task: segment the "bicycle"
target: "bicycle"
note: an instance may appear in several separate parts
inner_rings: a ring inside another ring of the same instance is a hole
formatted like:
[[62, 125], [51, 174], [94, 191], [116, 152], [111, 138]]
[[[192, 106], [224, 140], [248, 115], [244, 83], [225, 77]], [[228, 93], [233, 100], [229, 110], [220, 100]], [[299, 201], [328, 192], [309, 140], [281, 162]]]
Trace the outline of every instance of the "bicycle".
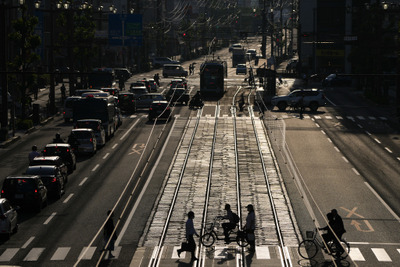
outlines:
[[[324, 243], [317, 238], [317, 228], [313, 231], [306, 231], [306, 239], [301, 242], [298, 247], [298, 251], [300, 256], [305, 259], [311, 259], [315, 257], [318, 251], [318, 248], [325, 249]], [[345, 259], [349, 255], [350, 249], [350, 245], [346, 240], [342, 238], [341, 241], [341, 246], [345, 249], [344, 251], [336, 249], [336, 243], [330, 240], [327, 244], [327, 251], [336, 259]]]
[[[205, 232], [200, 238], [201, 243], [206, 247], [210, 247], [214, 244], [216, 240], [224, 240], [225, 236], [221, 237], [220, 239], [217, 233], [218, 226], [220, 225], [220, 220], [224, 217], [218, 216], [216, 217], [215, 217], [212, 223], [207, 223], [205, 228], [206, 228]], [[235, 228], [230, 230], [229, 232], [229, 236], [232, 234], [236, 234], [236, 236], [235, 240], [240, 247], [244, 247], [248, 246], [247, 236], [245, 231], [237, 229], [237, 225]]]

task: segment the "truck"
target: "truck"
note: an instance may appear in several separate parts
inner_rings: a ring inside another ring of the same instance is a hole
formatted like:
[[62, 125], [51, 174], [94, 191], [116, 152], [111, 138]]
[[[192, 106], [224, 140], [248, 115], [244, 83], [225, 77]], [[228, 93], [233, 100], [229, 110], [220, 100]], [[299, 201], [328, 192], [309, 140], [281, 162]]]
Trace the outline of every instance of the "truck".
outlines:
[[116, 87], [116, 80], [114, 70], [111, 68], [95, 68], [89, 73], [88, 78], [88, 84], [90, 89], [111, 88]]
[[232, 67], [236, 67], [238, 63], [239, 64], [245, 64], [246, 62], [246, 54], [244, 49], [242, 48], [233, 48], [232, 51]]

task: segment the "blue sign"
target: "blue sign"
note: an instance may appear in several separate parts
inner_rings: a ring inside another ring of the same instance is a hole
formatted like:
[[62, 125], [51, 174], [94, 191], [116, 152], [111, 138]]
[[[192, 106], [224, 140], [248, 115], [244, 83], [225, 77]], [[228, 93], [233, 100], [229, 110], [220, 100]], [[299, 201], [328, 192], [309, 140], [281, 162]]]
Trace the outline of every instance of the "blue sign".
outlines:
[[109, 46], [142, 46], [143, 35], [142, 26], [142, 14], [109, 14]]

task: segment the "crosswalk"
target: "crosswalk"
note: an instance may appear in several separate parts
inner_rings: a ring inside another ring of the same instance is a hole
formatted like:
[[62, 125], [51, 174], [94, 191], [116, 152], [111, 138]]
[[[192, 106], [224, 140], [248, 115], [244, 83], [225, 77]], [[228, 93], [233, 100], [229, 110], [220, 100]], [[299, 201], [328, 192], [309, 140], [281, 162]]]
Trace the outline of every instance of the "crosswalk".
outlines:
[[[351, 246], [350, 251], [349, 260], [360, 263], [370, 261], [384, 263], [400, 264], [400, 247], [393, 246], [389, 246], [385, 248], [381, 247], [361, 246]], [[21, 248], [8, 248], [1, 250], [0, 248], [0, 263], [11, 263], [13, 260], [19, 253], [23, 255], [23, 262], [47, 261], [44, 259], [40, 258], [47, 248], [41, 247], [34, 247], [28, 250]], [[79, 254], [70, 255], [71, 253], [72, 247], [58, 247], [51, 256], [50, 255], [48, 260], [52, 262], [63, 261], [70, 257], [69, 260], [76, 260], [81, 259], [82, 261], [91, 260], [100, 255], [95, 253], [97, 251], [101, 252], [101, 248], [93, 246], [94, 247], [84, 247], [81, 249]], [[208, 258], [219, 260], [227, 260], [232, 259], [232, 251], [235, 251], [235, 247], [231, 246], [217, 246], [207, 249], [211, 251], [211, 252], [206, 253]], [[255, 260], [273, 260], [279, 258], [278, 247], [276, 246], [256, 246]], [[187, 253], [183, 252], [179, 257], [177, 254], [177, 250], [181, 247], [177, 246], [173, 246], [166, 250], [162, 258], [177, 259], [179, 258], [184, 259]], [[288, 249], [293, 260], [297, 260], [301, 258], [297, 253], [297, 247], [289, 247]], [[113, 252], [113, 259], [118, 259], [121, 253], [122, 247], [118, 245]], [[105, 260], [108, 260], [108, 253], [105, 253]], [[151, 250], [154, 248], [149, 247], [145, 249]]]
[[[388, 121], [388, 117], [379, 116], [381, 117], [369, 116], [360, 116], [362, 115], [356, 116], [345, 116], [345, 117], [337, 115], [336, 116], [326, 115], [304, 115], [303, 117], [304, 119], [308, 119], [323, 120], [321, 119], [332, 120], [334, 119], [339, 120], [345, 120], [345, 119], [353, 121], [364, 121], [368, 120], [375, 121], [380, 121], [384, 122]], [[288, 114], [284, 114], [280, 116], [277, 116], [277, 118], [286, 119], [298, 117], [300, 116], [297, 114], [290, 115]]]

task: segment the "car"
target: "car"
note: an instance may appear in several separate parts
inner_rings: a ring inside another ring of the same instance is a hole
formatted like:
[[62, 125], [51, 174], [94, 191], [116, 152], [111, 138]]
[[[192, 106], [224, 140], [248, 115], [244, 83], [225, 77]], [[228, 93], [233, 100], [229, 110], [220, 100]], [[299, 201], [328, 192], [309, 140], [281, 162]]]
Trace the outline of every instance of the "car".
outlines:
[[102, 91], [109, 93], [109, 95], [115, 96], [117, 97], [119, 93], [119, 89], [115, 88], [101, 88]]
[[64, 177], [65, 182], [69, 181], [68, 180], [68, 169], [66, 165], [63, 161], [59, 156], [38, 156], [40, 157], [36, 157], [30, 162], [30, 166], [57, 166], [60, 170]]
[[164, 78], [171, 77], [186, 77], [188, 76], [188, 72], [179, 64], [164, 64], [162, 74]]
[[178, 61], [173, 60], [167, 57], [153, 57], [151, 60], [151, 61], [153, 68], [159, 68], [163, 66], [165, 65], [163, 64], [180, 64], [180, 62]]
[[139, 83], [144, 84], [141, 86], [145, 86], [148, 92], [152, 91], [151, 90], [150, 86], [150, 82], [145, 78], [142, 79], [137, 81], [137, 83]]
[[239, 43], [235, 43], [237, 44], [232, 44], [229, 48], [229, 52], [231, 52], [236, 48], [240, 48], [238, 49], [243, 48], [241, 44]]
[[69, 141], [70, 145], [75, 147], [75, 151], [80, 154], [95, 154], [97, 150], [97, 144], [96, 137], [93, 130], [89, 128], [78, 128], [72, 130], [69, 137]]
[[43, 183], [46, 187], [49, 195], [51, 195], [58, 199], [60, 199], [62, 195], [65, 191], [65, 184], [66, 182], [63, 175], [58, 167], [54, 166], [39, 165], [37, 166], [29, 166], [25, 172], [26, 175], [39, 175]]
[[166, 100], [163, 94], [159, 93], [150, 93], [139, 96], [136, 100], [136, 107], [139, 108], [149, 108], [152, 102], [158, 100]]
[[33, 208], [36, 212], [40, 212], [43, 207], [47, 205], [47, 189], [38, 175], [14, 175], [12, 176], [8, 176], [4, 179], [2, 187], [1, 196], [3, 198], [7, 198], [13, 205], [17, 205], [24, 209]]
[[127, 80], [132, 76], [132, 73], [128, 70], [130, 69], [124, 68], [114, 68], [114, 72], [117, 79], [120, 80], [126, 81]]
[[134, 87], [145, 87], [146, 89], [146, 84], [142, 81], [137, 81], [130, 84], [130, 89]]
[[246, 53], [246, 54], [250, 55], [249, 56], [250, 61], [251, 59], [255, 59], [257, 55], [257, 53], [256, 49], [248, 49]]
[[118, 97], [118, 104], [120, 108], [123, 113], [127, 113], [131, 114], [136, 112], [136, 104], [135, 97], [133, 93], [120, 93]]
[[88, 128], [93, 130], [96, 138], [96, 143], [97, 147], [104, 146], [106, 142], [106, 137], [105, 130], [102, 124], [102, 121], [98, 119], [81, 119], [83, 120], [78, 120], [75, 125], [75, 128]]
[[68, 173], [72, 173], [76, 168], [76, 157], [72, 149], [70, 144], [62, 143], [50, 143], [52, 144], [47, 144], [42, 152], [43, 156], [59, 156], [63, 161], [66, 165], [68, 169]]
[[166, 95], [166, 99], [171, 103], [176, 103], [178, 102], [185, 105], [189, 105], [188, 104], [190, 97], [187, 91], [183, 85], [180, 86], [182, 87], [174, 87], [170, 89], [169, 90]]
[[338, 74], [330, 74], [323, 80], [322, 85], [323, 86], [351, 86], [352, 82], [351, 78], [347, 76]]
[[317, 89], [296, 89], [291, 92], [287, 95], [283, 96], [276, 96], [272, 97], [271, 102], [272, 106], [277, 106], [280, 111], [284, 111], [288, 106], [292, 107], [296, 107], [298, 104], [300, 99], [303, 97], [303, 103], [304, 107], [308, 107], [311, 111], [315, 112], [320, 106], [324, 106], [326, 103], [326, 99], [322, 91]]
[[0, 234], [6, 236], [7, 239], [9, 239], [12, 233], [16, 233], [18, 230], [18, 215], [17, 210], [20, 208], [17, 206], [13, 206], [9, 200], [5, 198], [0, 198]]
[[236, 68], [236, 72], [237, 76], [239, 74], [244, 74], [246, 75], [247, 73], [247, 69], [246, 64], [237, 64]]
[[187, 90], [187, 80], [184, 78], [175, 78], [177, 79], [172, 79], [169, 85], [170, 85], [170, 88], [181, 87], [180, 85], [183, 85]]
[[87, 92], [82, 94], [81, 97], [82, 98], [98, 97], [102, 97], [106, 98], [111, 95], [107, 92], [101, 91], [97, 91], [99, 92]]
[[64, 105], [63, 118], [65, 122], [69, 122], [72, 118], [73, 120], [73, 104], [76, 100], [82, 98], [79, 96], [72, 96], [70, 97], [69, 97], [65, 100]]
[[164, 100], [160, 100], [162, 101], [153, 101], [149, 108], [149, 110], [148, 119], [151, 121], [157, 118], [159, 119], [161, 118], [169, 120], [170, 118], [171, 110], [169, 104], [169, 102]]
[[133, 93], [133, 94], [135, 98], [136, 99], [142, 95], [147, 94], [148, 92], [145, 86], [142, 86], [138, 87], [132, 87], [130, 88], [130, 92]]
[[82, 94], [87, 93], [93, 92], [91, 93], [98, 92], [104, 92], [99, 89], [78, 89], [80, 90], [75, 90], [75, 96], [82, 96]]

